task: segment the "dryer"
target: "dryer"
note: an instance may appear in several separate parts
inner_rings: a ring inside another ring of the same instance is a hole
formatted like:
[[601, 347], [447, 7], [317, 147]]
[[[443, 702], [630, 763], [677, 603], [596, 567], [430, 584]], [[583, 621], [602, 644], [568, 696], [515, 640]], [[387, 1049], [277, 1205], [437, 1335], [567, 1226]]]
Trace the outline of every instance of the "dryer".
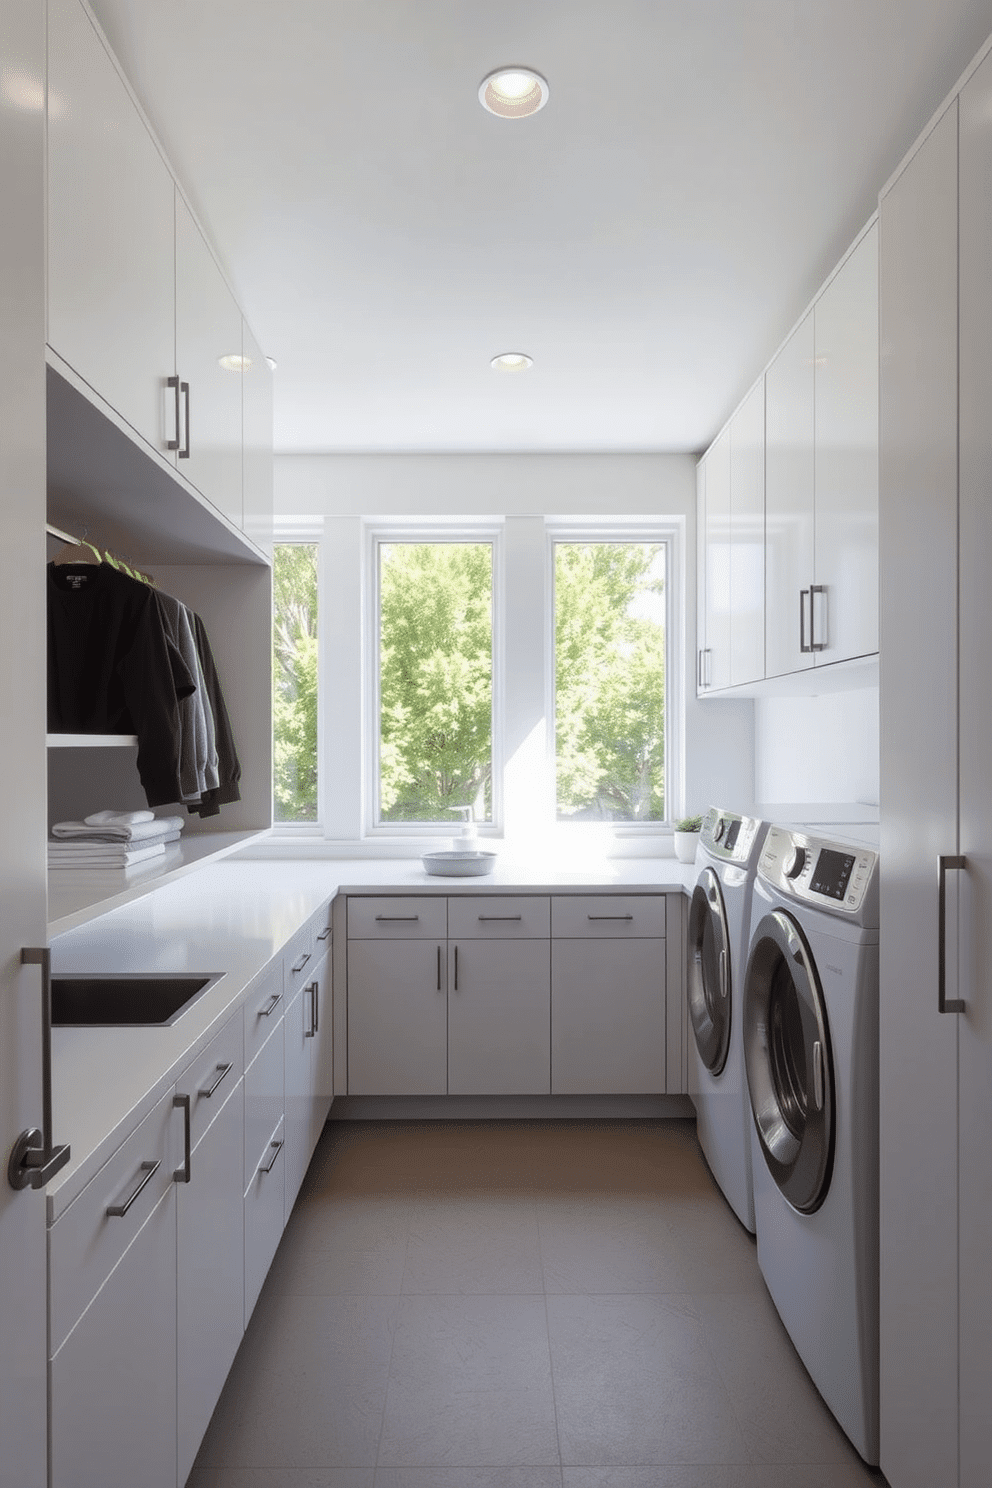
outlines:
[[878, 1326], [878, 854], [863, 838], [822, 837], [804, 829], [769, 827], [758, 862], [751, 911], [751, 936], [744, 990], [744, 1049], [750, 1109], [758, 1265], [782, 1320], [820, 1393], [862, 1458], [878, 1465]]
[[698, 1140], [714, 1177], [739, 1220], [753, 1234], [755, 1229], [751, 1168], [750, 1120], [745, 1081], [741, 1013], [744, 968], [747, 957], [751, 895], [758, 856], [766, 825], [757, 819], [712, 807], [703, 822], [697, 852], [698, 873], [689, 913], [687, 999], [692, 1038], [690, 1044], [690, 1094], [696, 1108]]

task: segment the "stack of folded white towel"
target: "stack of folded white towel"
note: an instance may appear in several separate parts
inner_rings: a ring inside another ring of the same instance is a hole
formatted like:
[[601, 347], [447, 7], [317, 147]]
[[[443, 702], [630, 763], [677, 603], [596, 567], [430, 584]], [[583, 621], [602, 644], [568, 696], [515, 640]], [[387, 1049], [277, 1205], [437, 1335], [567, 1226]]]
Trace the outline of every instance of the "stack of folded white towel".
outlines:
[[48, 845], [48, 867], [81, 867], [123, 868], [163, 855], [168, 844], [178, 840], [185, 821], [180, 817], [158, 817], [150, 810], [125, 812], [104, 810], [85, 817], [82, 821], [67, 821], [55, 824]]

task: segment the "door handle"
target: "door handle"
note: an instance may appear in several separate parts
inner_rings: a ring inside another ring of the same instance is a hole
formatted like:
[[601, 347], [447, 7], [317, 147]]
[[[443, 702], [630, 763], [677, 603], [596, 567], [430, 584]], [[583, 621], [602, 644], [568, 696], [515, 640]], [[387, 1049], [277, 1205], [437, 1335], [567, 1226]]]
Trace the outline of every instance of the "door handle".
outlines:
[[966, 1002], [960, 999], [947, 999], [946, 994], [946, 872], [951, 871], [961, 871], [967, 868], [967, 858], [962, 855], [940, 855], [938, 859], [938, 1014], [966, 1012]]
[[185, 437], [183, 447], [178, 450], [178, 459], [190, 458], [190, 390], [188, 382], [181, 382], [179, 386], [184, 399], [185, 423]]
[[43, 1187], [70, 1159], [71, 1150], [68, 1144], [54, 1146], [52, 1134], [52, 1028], [50, 947], [22, 947], [21, 964], [35, 964], [41, 966], [42, 980], [42, 1092], [43, 1124], [41, 1133], [35, 1128], [24, 1130], [13, 1144], [8, 1163], [8, 1181], [15, 1190]]
[[313, 982], [305, 989], [310, 995], [310, 1025], [304, 1034], [305, 1038], [312, 1038], [316, 1034], [317, 1022], [315, 995], [317, 986], [317, 982]]
[[175, 437], [167, 442], [167, 450], [178, 452], [181, 446], [181, 402], [180, 381], [178, 375], [168, 377], [167, 386], [174, 391]]
[[824, 636], [822, 640], [816, 640], [815, 635], [816, 595], [823, 595], [823, 601], [824, 615], [826, 611], [826, 604], [827, 586], [820, 584], [814, 584], [809, 588], [810, 602], [810, 637], [809, 650], [813, 652], [824, 651], [827, 646], [827, 626], [824, 624]]
[[[800, 652], [806, 654], [812, 651], [812, 645], [806, 641], [805, 615], [805, 599], [812, 592], [808, 589], [801, 589], [799, 595], [799, 606]], [[811, 606], [811, 629], [812, 627], [812, 604]]]
[[824, 1104], [824, 1073], [823, 1048], [820, 1041], [816, 1040], [813, 1044], [812, 1051], [814, 1108], [818, 1111], [822, 1111]]
[[182, 1109], [184, 1113], [184, 1158], [182, 1166], [174, 1170], [173, 1177], [176, 1182], [190, 1183], [191, 1179], [191, 1098], [189, 1094], [175, 1094], [173, 1100], [173, 1107]]
[[217, 1065], [215, 1077], [212, 1083], [208, 1087], [200, 1088], [197, 1093], [200, 1097], [211, 1098], [223, 1080], [233, 1067], [231, 1063]]

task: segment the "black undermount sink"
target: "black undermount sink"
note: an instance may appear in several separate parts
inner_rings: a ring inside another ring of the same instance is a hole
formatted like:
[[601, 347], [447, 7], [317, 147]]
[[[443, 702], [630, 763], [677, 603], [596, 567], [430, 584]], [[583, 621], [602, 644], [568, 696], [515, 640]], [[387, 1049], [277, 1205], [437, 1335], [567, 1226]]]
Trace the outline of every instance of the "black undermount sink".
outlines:
[[52, 976], [52, 1026], [169, 1026], [219, 978], [220, 974], [136, 974], [90, 974], [74, 976]]

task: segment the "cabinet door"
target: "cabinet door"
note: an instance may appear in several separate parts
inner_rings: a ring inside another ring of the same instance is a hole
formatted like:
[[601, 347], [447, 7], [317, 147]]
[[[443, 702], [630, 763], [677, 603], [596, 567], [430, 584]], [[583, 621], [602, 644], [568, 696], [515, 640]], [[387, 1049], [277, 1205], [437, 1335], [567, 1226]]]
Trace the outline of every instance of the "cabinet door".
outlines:
[[51, 1482], [58, 1488], [125, 1488], [175, 1488], [177, 1480], [176, 1413], [176, 1228], [175, 1187], [171, 1184], [50, 1365], [51, 1408]]
[[960, 849], [968, 864], [961, 878], [962, 993], [968, 1008], [959, 1023], [960, 1319], [960, 1488], [978, 1488], [988, 1480], [992, 1449], [989, 1402], [992, 1385], [992, 1292], [988, 1278], [988, 1237], [992, 1230], [992, 1160], [988, 1143], [992, 1124], [992, 817], [988, 751], [992, 728], [992, 695], [988, 659], [992, 612], [988, 569], [992, 543], [990, 476], [992, 467], [992, 281], [989, 270], [992, 235], [992, 61], [987, 59], [971, 78], [960, 97], [960, 553]]
[[285, 1023], [285, 1213], [288, 1220], [309, 1162], [310, 1154], [312, 1087], [312, 1041], [314, 1034], [314, 982], [309, 978], [287, 1007]]
[[[328, 954], [320, 959], [310, 979], [316, 983], [315, 1008], [316, 1027], [312, 1043], [312, 1091], [310, 1149], [311, 1155], [321, 1135], [333, 1098], [333, 1028], [332, 957]], [[330, 943], [318, 937], [318, 945]], [[322, 934], [329, 936], [329, 926]]]
[[803, 320], [766, 371], [765, 524], [765, 674], [771, 678], [812, 666], [812, 653], [801, 651], [800, 620], [800, 594], [814, 582], [814, 327], [812, 311]]
[[558, 1094], [632, 1094], [665, 1093], [666, 1083], [666, 940], [578, 940], [552, 941], [552, 1092]]
[[453, 1094], [546, 1094], [550, 1092], [550, 940], [531, 939], [497, 942], [475, 938], [453, 942], [449, 947], [448, 1042], [448, 1093]]
[[764, 383], [763, 378], [751, 391], [734, 416], [730, 428], [731, 464], [730, 597], [730, 683], [738, 686], [764, 677], [765, 614], [764, 573], [764, 458], [765, 424]]
[[[189, 388], [183, 399], [183, 439], [178, 468], [188, 480], [239, 528], [243, 522], [242, 485], [242, 315], [212, 254], [178, 191], [175, 200], [176, 276], [176, 364], [179, 377]], [[224, 365], [221, 358], [236, 358], [236, 365]]]
[[731, 611], [730, 606], [731, 514], [731, 470], [729, 430], [725, 430], [714, 443], [705, 459], [705, 655], [703, 661], [703, 680], [707, 691], [725, 688], [730, 684]]
[[[958, 1282], [956, 1217], [958, 1210], [957, 1100], [959, 1019], [937, 1013], [937, 858], [957, 851], [957, 521], [958, 360], [957, 103], [948, 108], [881, 202], [881, 369], [880, 428], [881, 640], [885, 655], [880, 687], [881, 819], [880, 956], [880, 1179], [881, 1469], [900, 1488], [957, 1483]], [[948, 995], [959, 996], [953, 977]]]
[[262, 1145], [244, 1196], [245, 1276], [245, 1326], [250, 1318], [285, 1227], [285, 1198], [284, 1123], [281, 1119]]
[[[22, 99], [43, 92], [45, 43], [43, 6], [0, 6], [0, 53], [6, 86], [0, 87], [0, 169], [5, 195], [3, 226], [3, 356], [0, 366], [0, 477], [3, 489], [6, 574], [0, 600], [0, 690], [4, 699], [3, 744], [5, 770], [17, 788], [8, 792], [0, 844], [0, 878], [3, 884], [0, 918], [0, 1151], [8, 1155], [21, 1132], [43, 1126], [40, 966], [20, 964], [21, 948], [46, 943], [45, 824], [45, 694], [39, 683], [45, 667], [46, 627], [40, 540], [45, 514], [44, 208], [44, 122], [37, 107], [25, 108]], [[46, 1276], [45, 1189], [11, 1188], [4, 1173], [0, 1193], [0, 1488], [42, 1488], [47, 1481], [46, 1402]], [[68, 1142], [69, 1134], [56, 1129], [55, 1142]]]
[[445, 1094], [447, 1089], [447, 980], [444, 943], [425, 941], [349, 941], [348, 950], [348, 1094]]
[[243, 454], [243, 527], [247, 536], [266, 552], [271, 552], [273, 536], [273, 375], [263, 353], [246, 323], [242, 322], [242, 342], [245, 364], [242, 380]]
[[244, 1332], [244, 1082], [240, 1078], [192, 1154], [190, 1183], [177, 1185], [177, 1358], [178, 1484], [185, 1483]]
[[706, 457], [697, 464], [696, 479], [697, 497], [696, 514], [696, 690], [700, 695], [706, 690], [705, 665], [707, 660], [706, 651], [707, 644], [706, 627], [707, 563], [706, 532]]
[[845, 261], [815, 304], [815, 581], [819, 591], [814, 609], [816, 666], [878, 651], [878, 229], [872, 225]]
[[165, 382], [175, 372], [175, 194], [173, 180], [116, 67], [79, 0], [49, 0], [48, 211], [48, 340], [53, 349], [155, 449], [164, 455], [174, 435], [172, 405]]

